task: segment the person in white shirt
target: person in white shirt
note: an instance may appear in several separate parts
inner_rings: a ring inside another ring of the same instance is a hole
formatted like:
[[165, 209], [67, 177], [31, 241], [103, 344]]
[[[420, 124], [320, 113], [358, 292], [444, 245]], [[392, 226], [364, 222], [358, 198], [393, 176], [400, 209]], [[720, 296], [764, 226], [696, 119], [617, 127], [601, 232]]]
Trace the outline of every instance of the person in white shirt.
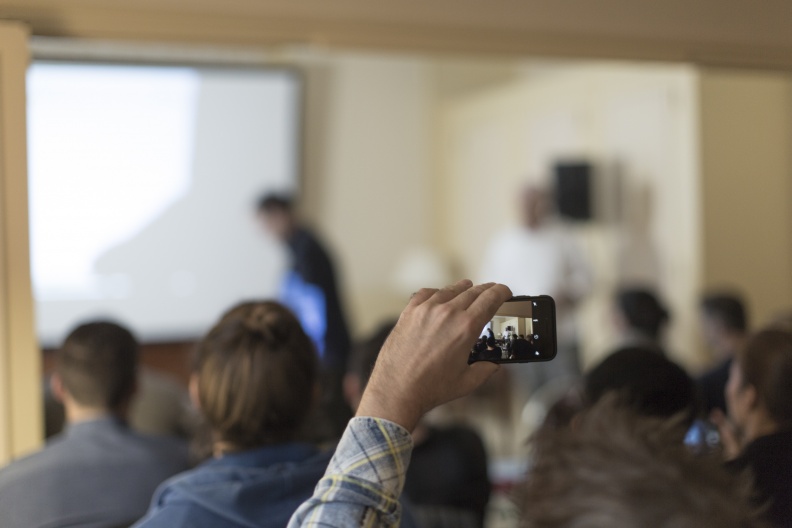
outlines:
[[504, 231], [493, 239], [487, 251], [481, 275], [481, 281], [493, 281], [507, 285], [515, 295], [549, 295], [554, 298], [556, 305], [557, 334], [559, 349], [557, 358], [552, 362], [519, 369], [519, 381], [524, 397], [545, 382], [558, 376], [578, 374], [576, 309], [579, 303], [591, 290], [592, 274], [585, 256], [574, 238], [554, 217], [548, 192], [536, 186], [527, 186], [520, 195], [521, 225]]

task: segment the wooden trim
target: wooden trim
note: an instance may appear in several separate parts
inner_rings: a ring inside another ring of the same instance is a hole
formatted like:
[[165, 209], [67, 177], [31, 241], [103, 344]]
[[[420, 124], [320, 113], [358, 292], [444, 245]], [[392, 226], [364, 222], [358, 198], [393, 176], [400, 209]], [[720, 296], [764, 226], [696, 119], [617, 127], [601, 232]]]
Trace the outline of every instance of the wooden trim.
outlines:
[[42, 443], [41, 358], [35, 335], [34, 310], [30, 271], [28, 214], [25, 81], [29, 58], [28, 46], [29, 30], [23, 23], [0, 22], [0, 463], [35, 449]]
[[[686, 10], [656, 9], [668, 18], [656, 17], [655, 25], [649, 20], [652, 10], [644, 10], [643, 17], [620, 15], [626, 25], [605, 24], [602, 19], [590, 27], [573, 22], [582, 5], [569, 5], [566, 20], [561, 15], [562, 8], [554, 8], [553, 16], [537, 16], [555, 25], [543, 25], [524, 16], [529, 8], [511, 8], [521, 21], [508, 23], [500, 16], [483, 22], [476, 19], [477, 11], [448, 13], [445, 18], [427, 7], [394, 7], [390, 10], [405, 16], [391, 17], [379, 10], [355, 17], [349, 8], [339, 14], [321, 11], [287, 9], [272, 2], [242, 10], [209, 1], [201, 5], [176, 2], [161, 6], [145, 2], [119, 4], [107, 1], [85, 3], [53, 4], [41, 0], [29, 7], [14, 5], [0, 9], [2, 18], [21, 20], [29, 24], [33, 35], [105, 40], [257, 47], [309, 47], [344, 48], [423, 53], [563, 57], [686, 62], [695, 64], [729, 67], [792, 68], [792, 39], [778, 36], [776, 30], [769, 38], [757, 31], [758, 24], [741, 23], [740, 18], [723, 15], [739, 32], [706, 23], [711, 17], [687, 17], [681, 30], [672, 18], [690, 15]], [[643, 32], [627, 23], [638, 21], [652, 32]]]

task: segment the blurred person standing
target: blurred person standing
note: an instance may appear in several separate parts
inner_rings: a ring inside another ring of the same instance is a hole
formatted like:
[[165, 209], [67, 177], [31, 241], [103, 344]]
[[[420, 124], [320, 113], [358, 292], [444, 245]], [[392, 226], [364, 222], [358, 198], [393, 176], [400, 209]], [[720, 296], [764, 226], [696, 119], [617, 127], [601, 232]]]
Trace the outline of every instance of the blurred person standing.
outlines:
[[305, 331], [314, 342], [320, 357], [322, 392], [321, 408], [316, 417], [318, 424], [315, 430], [317, 439], [327, 440], [339, 436], [351, 414], [343, 399], [341, 385], [351, 341], [338, 287], [335, 267], [329, 253], [315, 235], [298, 220], [293, 197], [270, 192], [259, 199], [256, 211], [258, 220], [265, 231], [287, 246], [291, 257], [291, 267], [281, 283], [280, 301], [296, 314]]
[[199, 343], [190, 383], [190, 396], [211, 430], [213, 457], [192, 470], [172, 478], [157, 490], [148, 513], [136, 526], [140, 528], [187, 526], [194, 528], [276, 528], [285, 526], [296, 507], [311, 494], [331, 456], [303, 440], [302, 431], [317, 396], [317, 360], [313, 344], [293, 314], [277, 302], [244, 302], [229, 310]]
[[714, 292], [703, 296], [700, 305], [700, 324], [703, 337], [715, 360], [716, 366], [699, 377], [697, 381], [703, 416], [707, 417], [715, 409], [726, 412], [725, 391], [733, 358], [744, 345], [748, 334], [748, 318], [743, 299], [737, 294], [722, 292]]
[[546, 190], [533, 186], [527, 186], [520, 195], [521, 226], [503, 232], [495, 237], [487, 251], [481, 277], [482, 281], [495, 281], [506, 285], [517, 295], [532, 295], [547, 294], [554, 298], [556, 305], [558, 348], [558, 356], [551, 362], [517, 367], [518, 378], [523, 378], [522, 389], [528, 393], [522, 396], [524, 402], [531, 391], [551, 379], [564, 375], [578, 375], [580, 370], [578, 354], [576, 310], [580, 302], [591, 291], [592, 281], [590, 266], [574, 238], [554, 217], [550, 198]]
[[130, 332], [116, 323], [94, 322], [81, 325], [72, 331], [56, 354], [52, 385], [53, 393], [65, 406], [67, 426], [64, 432], [52, 438], [42, 451], [16, 461], [0, 471], [0, 524], [5, 528], [24, 528], [74, 526], [99, 528], [129, 525], [144, 514], [154, 491], [161, 482], [188, 467], [186, 444], [175, 439], [150, 437], [137, 434], [127, 427], [126, 420], [137, 382], [138, 344]]

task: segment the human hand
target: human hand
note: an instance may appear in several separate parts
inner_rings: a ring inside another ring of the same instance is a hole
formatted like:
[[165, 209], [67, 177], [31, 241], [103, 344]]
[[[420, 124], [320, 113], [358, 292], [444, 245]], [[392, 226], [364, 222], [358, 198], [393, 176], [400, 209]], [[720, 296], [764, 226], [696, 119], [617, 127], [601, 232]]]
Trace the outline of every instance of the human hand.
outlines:
[[721, 410], [716, 408], [710, 413], [709, 420], [716, 426], [718, 430], [723, 451], [723, 456], [727, 461], [736, 458], [740, 453], [742, 448], [737, 429], [731, 421]]
[[506, 286], [490, 283], [474, 287], [468, 279], [442, 289], [422, 289], [413, 296], [381, 351], [358, 409], [357, 416], [370, 416], [388, 419], [412, 431], [421, 416], [433, 408], [470, 393], [492, 375], [500, 366], [486, 361], [478, 362], [468, 365], [467, 361], [471, 348], [484, 327], [502, 304], [513, 295]]

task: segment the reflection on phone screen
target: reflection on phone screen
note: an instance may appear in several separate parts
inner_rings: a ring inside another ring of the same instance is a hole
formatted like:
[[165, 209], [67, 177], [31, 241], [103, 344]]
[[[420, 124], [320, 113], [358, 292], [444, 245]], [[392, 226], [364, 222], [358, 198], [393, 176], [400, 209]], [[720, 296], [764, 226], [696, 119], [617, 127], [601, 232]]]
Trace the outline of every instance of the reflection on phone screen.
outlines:
[[516, 362], [545, 361], [555, 356], [555, 324], [550, 320], [554, 314], [551, 299], [545, 297], [543, 301], [539, 299], [517, 300], [504, 303], [484, 329], [470, 352], [469, 363], [477, 361], [491, 361], [501, 363]]

